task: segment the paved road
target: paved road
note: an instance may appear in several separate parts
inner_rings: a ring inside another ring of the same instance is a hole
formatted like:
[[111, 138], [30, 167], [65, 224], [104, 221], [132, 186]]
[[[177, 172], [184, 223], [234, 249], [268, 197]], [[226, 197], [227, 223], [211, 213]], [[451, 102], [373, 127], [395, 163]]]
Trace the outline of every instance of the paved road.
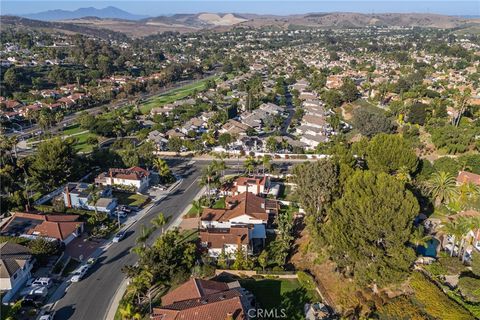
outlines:
[[[81, 282], [72, 284], [68, 289], [65, 295], [57, 303], [54, 308], [56, 312], [55, 319], [64, 320], [68, 319], [75, 320], [100, 320], [104, 318], [112, 298], [124, 278], [121, 268], [127, 264], [134, 264], [137, 258], [135, 254], [131, 254], [130, 250], [135, 244], [135, 240], [143, 224], [148, 224], [159, 212], [163, 212], [166, 216], [171, 216], [170, 222], [174, 221], [188, 206], [200, 190], [198, 182], [202, 167], [207, 162], [197, 162], [191, 166], [185, 161], [173, 168], [177, 174], [181, 174], [184, 179], [177, 189], [156, 205], [140, 220], [129, 229], [128, 236], [122, 241], [113, 245], [103, 254], [99, 258], [98, 262]], [[151, 240], [159, 236], [161, 230], [157, 231], [151, 235]]]

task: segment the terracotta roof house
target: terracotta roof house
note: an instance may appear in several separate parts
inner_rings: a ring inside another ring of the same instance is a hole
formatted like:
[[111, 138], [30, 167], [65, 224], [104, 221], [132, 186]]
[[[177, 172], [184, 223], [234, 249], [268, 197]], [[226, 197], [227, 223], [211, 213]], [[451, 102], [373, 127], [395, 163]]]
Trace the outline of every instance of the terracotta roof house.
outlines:
[[460, 171], [458, 174], [457, 179], [457, 183], [459, 184], [468, 183], [472, 183], [478, 186], [480, 186], [480, 175], [473, 173], [465, 171]]
[[230, 195], [238, 195], [247, 191], [253, 193], [254, 195], [258, 195], [267, 194], [270, 183], [270, 180], [268, 176], [261, 176], [257, 177], [240, 177], [235, 180], [232, 185], [225, 187], [225, 192]]
[[208, 280], [203, 280], [192, 278], [187, 282], [174, 290], [166, 294], [162, 299], [162, 307], [154, 308], [150, 318], [153, 320], [192, 320], [196, 319], [207, 320], [244, 320], [249, 319], [248, 314], [248, 310], [254, 308], [254, 297], [236, 282], [230, 283], [224, 283]]
[[43, 237], [48, 239], [61, 241], [66, 245], [78, 236], [83, 232], [84, 222], [78, 221], [79, 215], [67, 215], [61, 214], [55, 215], [51, 214], [47, 215], [30, 213], [15, 212], [11, 217], [8, 222], [4, 225], [0, 231], [2, 235], [18, 236], [33, 239], [39, 237]]
[[202, 247], [208, 251], [208, 255], [213, 258], [218, 258], [222, 251], [230, 259], [235, 259], [235, 253], [240, 247], [247, 254], [252, 254], [254, 245], [263, 245], [263, 241], [254, 244], [252, 236], [253, 232], [253, 226], [244, 226], [241, 225], [237, 226], [233, 226], [229, 228], [208, 228], [200, 231], [200, 240]]
[[141, 192], [145, 191], [148, 187], [149, 183], [150, 173], [148, 170], [138, 167], [130, 167], [132, 168], [125, 169], [111, 168], [108, 172], [104, 172], [98, 175], [94, 183], [107, 186], [121, 185], [122, 186], [132, 187], [136, 189], [136, 191]]
[[2, 299], [2, 303], [8, 302], [23, 285], [31, 276], [31, 270], [33, 265], [32, 256], [29, 249], [27, 247], [17, 244], [8, 242], [4, 242], [0, 244], [0, 290], [6, 292]]

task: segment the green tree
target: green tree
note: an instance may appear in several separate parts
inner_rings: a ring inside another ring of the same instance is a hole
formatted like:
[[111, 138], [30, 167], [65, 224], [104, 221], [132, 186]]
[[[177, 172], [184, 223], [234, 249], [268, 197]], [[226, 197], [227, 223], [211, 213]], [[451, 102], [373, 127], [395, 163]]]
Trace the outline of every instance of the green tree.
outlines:
[[352, 102], [356, 100], [357, 100], [360, 95], [360, 94], [354, 82], [349, 78], [345, 78], [342, 85], [340, 88], [341, 93], [342, 91], [343, 100], [347, 102]]
[[161, 211], [155, 218], [151, 220], [151, 223], [157, 228], [161, 228], [161, 232], [163, 233], [164, 229], [163, 229], [165, 224], [169, 221]]
[[153, 166], [158, 172], [160, 179], [164, 182], [170, 182], [172, 178], [172, 173], [168, 165], [165, 160], [158, 158], [157, 158], [153, 160]]
[[219, 134], [218, 141], [219, 143], [222, 147], [227, 148], [230, 143], [232, 143], [233, 139], [231, 135], [228, 133], [224, 133], [220, 135]]
[[353, 116], [352, 121], [353, 127], [359, 131], [363, 136], [371, 137], [379, 133], [390, 133], [394, 132], [395, 127], [390, 119], [384, 115], [381, 111], [370, 108], [360, 107], [353, 112]]
[[29, 169], [30, 175], [35, 186], [41, 191], [47, 192], [53, 190], [68, 181], [72, 174], [73, 164], [76, 157], [75, 152], [70, 142], [66, 140], [64, 141], [59, 138], [55, 138], [41, 143], [38, 146], [37, 151], [32, 164]]
[[244, 167], [247, 174], [253, 174], [257, 166], [257, 162], [254, 156], [248, 156], [244, 162]]
[[261, 266], [263, 271], [265, 271], [265, 268], [268, 266], [269, 262], [269, 255], [267, 250], [263, 250], [259, 256], [258, 257], [258, 262], [260, 266]]
[[323, 159], [315, 162], [307, 162], [297, 165], [293, 169], [293, 182], [297, 184], [295, 192], [302, 206], [311, 218], [307, 218], [315, 223], [323, 223], [326, 217], [326, 209], [332, 202], [338, 194], [339, 190], [339, 171], [338, 166], [332, 161], [327, 159]]
[[58, 254], [60, 250], [60, 246], [58, 242], [56, 241], [50, 241], [42, 237], [37, 237], [37, 238], [33, 240], [28, 243], [28, 246], [32, 254], [38, 257], [45, 258], [45, 257], [54, 255]]
[[375, 283], [381, 286], [404, 280], [415, 257], [414, 251], [409, 247], [405, 245], [411, 237], [413, 220], [419, 211], [419, 205], [413, 194], [405, 188], [404, 184], [393, 177], [384, 173], [377, 173], [369, 171], [357, 171], [347, 181], [342, 197], [336, 200], [329, 212], [329, 221], [322, 227], [330, 256], [344, 273], [353, 276], [360, 283], [365, 285]]
[[120, 306], [119, 311], [120, 314], [122, 318], [122, 320], [140, 320], [142, 317], [140, 313], [134, 310], [134, 308], [131, 303], [127, 303], [125, 304]]
[[372, 139], [368, 145], [366, 158], [368, 166], [371, 170], [380, 171], [391, 174], [397, 173], [401, 169], [410, 173], [414, 172], [418, 164], [418, 160], [416, 154], [408, 141], [399, 135], [378, 134]]
[[167, 144], [168, 145], [168, 149], [177, 153], [180, 152], [181, 149], [183, 145], [183, 141], [180, 138], [176, 137], [170, 137]]

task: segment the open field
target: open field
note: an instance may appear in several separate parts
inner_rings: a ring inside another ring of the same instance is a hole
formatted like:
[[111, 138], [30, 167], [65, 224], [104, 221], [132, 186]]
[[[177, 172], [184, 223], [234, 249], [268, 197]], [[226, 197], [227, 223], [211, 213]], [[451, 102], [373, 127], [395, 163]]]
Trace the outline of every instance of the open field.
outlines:
[[140, 194], [124, 192], [113, 192], [113, 197], [117, 198], [119, 204], [122, 205], [137, 206], [139, 207], [145, 204], [148, 199], [149, 198], [145, 196]]

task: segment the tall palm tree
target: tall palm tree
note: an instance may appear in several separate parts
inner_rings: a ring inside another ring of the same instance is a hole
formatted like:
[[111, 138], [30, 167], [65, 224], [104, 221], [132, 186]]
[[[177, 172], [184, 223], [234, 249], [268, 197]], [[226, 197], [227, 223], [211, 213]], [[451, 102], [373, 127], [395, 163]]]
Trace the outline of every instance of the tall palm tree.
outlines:
[[469, 183], [465, 183], [461, 184], [458, 188], [458, 200], [460, 204], [467, 204], [471, 202], [473, 198], [480, 196], [480, 187], [479, 187], [474, 184], [470, 182]]
[[161, 229], [162, 234], [164, 230], [164, 226], [168, 221], [169, 219], [166, 218], [164, 214], [165, 213], [160, 212], [156, 217], [151, 220], [151, 223], [156, 227]]
[[[454, 255], [455, 247], [459, 242], [467, 231], [465, 231], [465, 224], [460, 222], [457, 218], [457, 220], [453, 220], [443, 225], [442, 226], [442, 230], [448, 235], [452, 237], [452, 245], [453, 243], [452, 249], [450, 253], [450, 257]], [[457, 253], [459, 254], [460, 252], [460, 245]]]
[[218, 161], [214, 160], [212, 163], [216, 170], [220, 171], [222, 179], [224, 177], [224, 173], [227, 167], [225, 162], [224, 159], [219, 159]]
[[455, 178], [450, 174], [443, 171], [433, 173], [431, 178], [426, 182], [426, 186], [427, 190], [434, 200], [436, 206], [446, 203], [450, 202], [457, 195], [456, 182]]
[[251, 174], [253, 173], [257, 165], [257, 161], [256, 161], [255, 157], [251, 156], [248, 156], [244, 162], [244, 167], [246, 171], [246, 173], [250, 175]]
[[200, 201], [198, 200], [194, 200], [192, 203], [192, 209], [197, 215], [199, 219], [197, 228], [198, 230], [200, 229], [201, 221], [200, 219], [202, 211], [203, 211], [203, 206], [202, 206]]
[[146, 243], [151, 234], [153, 233], [154, 229], [145, 225], [142, 225], [140, 232], [140, 235], [137, 237], [136, 242], [137, 244], [141, 244], [144, 249], [146, 247]]
[[457, 111], [457, 115], [452, 119], [452, 123], [453, 125], [458, 127], [459, 124], [462, 116], [468, 108], [471, 92], [472, 91], [468, 88], [464, 90], [464, 91], [456, 93], [454, 96], [454, 107]]
[[217, 173], [215, 167], [211, 165], [209, 165], [203, 169], [202, 175], [200, 180], [200, 184], [207, 187], [207, 192], [208, 198], [210, 201], [211, 197], [211, 186], [215, 181], [217, 177]]
[[120, 305], [119, 311], [122, 318], [122, 320], [140, 320], [142, 316], [141, 315], [141, 314], [135, 311], [130, 303], [125, 304], [127, 305], [121, 306]]
[[262, 165], [263, 175], [265, 175], [265, 170], [271, 171], [271, 161], [272, 159], [270, 155], [264, 155], [262, 158]]

